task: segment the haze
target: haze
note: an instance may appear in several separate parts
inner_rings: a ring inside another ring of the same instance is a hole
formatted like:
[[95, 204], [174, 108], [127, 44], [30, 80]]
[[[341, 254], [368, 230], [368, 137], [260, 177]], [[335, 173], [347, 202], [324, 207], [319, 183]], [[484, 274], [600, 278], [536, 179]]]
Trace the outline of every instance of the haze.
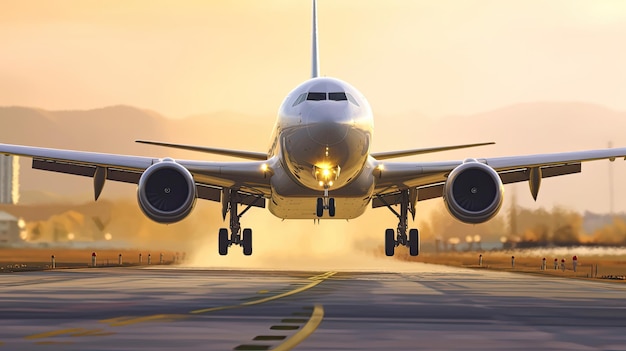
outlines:
[[[278, 107], [290, 90], [310, 76], [310, 1], [254, 1], [187, 1], [183, 3], [160, 1], [37, 1], [3, 2], [0, 6], [0, 106], [31, 106], [19, 115], [12, 109], [0, 109], [2, 142], [95, 151], [219, 160], [213, 156], [135, 145], [132, 140], [142, 138], [238, 149], [265, 150]], [[616, 146], [626, 146], [626, 98], [626, 47], [626, 3], [619, 1], [385, 1], [319, 0], [321, 73], [348, 81], [362, 91], [373, 107], [376, 121], [375, 150], [380, 151], [470, 142], [497, 141], [494, 147], [418, 157], [427, 160], [568, 151], [606, 147], [609, 140]], [[310, 257], [343, 256], [345, 246], [368, 251], [379, 247], [384, 228], [396, 226], [395, 216], [381, 209], [349, 223], [334, 220], [302, 229], [302, 221], [281, 222], [266, 211], [251, 211], [243, 223], [266, 233], [279, 226], [282, 232], [298, 233], [283, 251], [304, 258], [313, 234], [325, 254]], [[506, 207], [510, 206], [513, 192], [522, 206], [565, 206], [580, 211], [609, 212], [607, 161], [583, 165], [583, 174], [544, 181], [538, 202], [533, 205], [525, 183], [507, 187]], [[22, 183], [25, 190], [56, 191], [66, 196], [79, 194], [84, 203], [93, 199], [91, 179], [30, 171], [29, 160], [22, 159]], [[217, 204], [204, 204], [179, 226], [159, 227], [170, 236], [171, 231], [187, 232], [201, 252], [215, 252], [214, 234], [222, 225]], [[615, 211], [626, 210], [626, 187], [618, 180], [626, 178], [626, 162], [614, 163]], [[133, 199], [135, 186], [107, 183], [102, 199], [114, 199], [117, 193]], [[443, 210], [441, 199], [419, 204], [417, 223], [428, 218], [430, 209]], [[256, 243], [262, 260], [278, 255], [268, 248], [278, 237]], [[337, 243], [336, 232], [348, 233], [344, 242]], [[154, 223], [139, 233], [158, 232]], [[101, 108], [122, 104], [139, 107]], [[75, 112], [52, 112], [41, 110], [71, 110]], [[192, 259], [212, 265], [202, 257]], [[136, 203], [129, 205], [140, 216]], [[160, 115], [178, 120], [171, 123]]]
[[[258, 116], [274, 116], [287, 91], [308, 77], [310, 60], [310, 1], [277, 0], [255, 1], [87, 1], [75, 0], [51, 1], [2, 1], [0, 16], [0, 105], [17, 105], [53, 109], [86, 109], [119, 104], [127, 104], [155, 110], [172, 117], [227, 110]], [[319, 2], [322, 75], [338, 77], [352, 83], [368, 97], [381, 124], [385, 116], [410, 113], [436, 118], [451, 114], [473, 114], [515, 103], [533, 101], [584, 101], [626, 111], [626, 45], [626, 3], [622, 1], [479, 1], [404, 1], [323, 0]]]

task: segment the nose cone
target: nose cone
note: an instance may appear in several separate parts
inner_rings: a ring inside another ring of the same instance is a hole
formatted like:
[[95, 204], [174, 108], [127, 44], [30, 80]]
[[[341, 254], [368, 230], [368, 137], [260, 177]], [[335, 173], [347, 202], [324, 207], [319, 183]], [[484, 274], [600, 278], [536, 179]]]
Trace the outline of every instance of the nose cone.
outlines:
[[346, 138], [350, 126], [349, 119], [350, 117], [348, 108], [343, 108], [336, 103], [332, 102], [317, 102], [318, 106], [315, 106], [305, 113], [304, 118], [309, 137], [316, 142], [322, 145], [333, 145], [341, 143]]

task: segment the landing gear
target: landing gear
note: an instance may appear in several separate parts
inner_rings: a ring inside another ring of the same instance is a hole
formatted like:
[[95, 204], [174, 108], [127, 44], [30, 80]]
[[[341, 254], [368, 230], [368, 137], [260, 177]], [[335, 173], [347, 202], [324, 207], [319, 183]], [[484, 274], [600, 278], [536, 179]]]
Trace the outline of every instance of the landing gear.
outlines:
[[[399, 223], [394, 237], [394, 229], [386, 229], [385, 234], [385, 254], [388, 256], [394, 256], [395, 246], [404, 246], [408, 247], [410, 256], [415, 256], [419, 255], [420, 242], [419, 237], [419, 233], [417, 229], [410, 229], [407, 234], [408, 226], [408, 212], [410, 211], [413, 216], [415, 215], [415, 211], [414, 207], [416, 196], [409, 189], [401, 191], [400, 197], [400, 213], [399, 213], [385, 201], [383, 197], [378, 197], [389, 209], [393, 213], [398, 217]], [[411, 201], [410, 199], [415, 199]]]
[[408, 246], [409, 248], [409, 253], [411, 256], [415, 256], [419, 255], [420, 243], [419, 237], [419, 233], [417, 229], [410, 229], [409, 234]]
[[321, 217], [323, 216], [325, 205], [324, 207], [324, 202], [323, 198], [318, 198], [317, 200], [317, 204], [316, 213], [317, 217]]
[[393, 229], [386, 229], [385, 234], [385, 254], [388, 256], [393, 256], [394, 254], [396, 244], [395, 239], [395, 233]]
[[248, 228], [243, 230], [243, 235], [241, 244], [243, 248], [243, 254], [247, 256], [251, 255], [252, 253], [252, 230]]
[[220, 255], [228, 255], [228, 248], [232, 245], [238, 245], [242, 246], [244, 255], [248, 256], [252, 254], [252, 229], [248, 228], [241, 230], [240, 219], [255, 203], [250, 204], [240, 213], [238, 213], [238, 206], [241, 202], [241, 198], [236, 190], [232, 190], [224, 189], [223, 210], [223, 215], [225, 219], [226, 213], [230, 213], [230, 239], [228, 235], [228, 229], [222, 227], [219, 231], [218, 238], [218, 251]]
[[218, 240], [218, 250], [220, 255], [226, 255], [228, 252], [229, 241], [228, 238], [228, 229], [224, 228], [219, 229]]
[[335, 198], [330, 198], [328, 193], [328, 189], [324, 189], [324, 197], [317, 198], [316, 213], [317, 217], [322, 217], [324, 213], [324, 210], [328, 210], [329, 217], [334, 217], [336, 212], [335, 202]]

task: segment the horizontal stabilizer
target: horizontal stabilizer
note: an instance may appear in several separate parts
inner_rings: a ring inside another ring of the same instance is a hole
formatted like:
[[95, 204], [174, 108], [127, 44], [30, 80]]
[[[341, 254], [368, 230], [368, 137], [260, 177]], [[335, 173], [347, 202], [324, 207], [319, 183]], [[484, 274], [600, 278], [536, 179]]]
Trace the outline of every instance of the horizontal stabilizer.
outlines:
[[230, 156], [247, 159], [254, 160], [267, 160], [267, 154], [259, 152], [244, 151], [228, 149], [213, 148], [189, 145], [168, 143], [151, 141], [140, 140], [136, 140], [137, 144], [138, 143], [161, 146], [168, 147], [213, 154]]
[[394, 158], [438, 152], [459, 149], [495, 144], [495, 142], [484, 142], [486, 143], [481, 143], [458, 145], [448, 146], [427, 148], [395, 151], [378, 153], [372, 153], [371, 156], [378, 160], [381, 160]]

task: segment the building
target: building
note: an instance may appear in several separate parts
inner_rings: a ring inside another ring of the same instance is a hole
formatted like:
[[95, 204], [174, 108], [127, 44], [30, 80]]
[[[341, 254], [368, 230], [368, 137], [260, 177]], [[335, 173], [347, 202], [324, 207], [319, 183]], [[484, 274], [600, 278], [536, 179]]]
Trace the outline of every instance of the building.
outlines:
[[18, 226], [18, 219], [7, 213], [0, 210], [0, 245], [13, 244], [21, 241], [20, 234], [20, 230]]
[[19, 158], [16, 156], [10, 156], [0, 155], [0, 203], [5, 204], [16, 204], [19, 199]]

